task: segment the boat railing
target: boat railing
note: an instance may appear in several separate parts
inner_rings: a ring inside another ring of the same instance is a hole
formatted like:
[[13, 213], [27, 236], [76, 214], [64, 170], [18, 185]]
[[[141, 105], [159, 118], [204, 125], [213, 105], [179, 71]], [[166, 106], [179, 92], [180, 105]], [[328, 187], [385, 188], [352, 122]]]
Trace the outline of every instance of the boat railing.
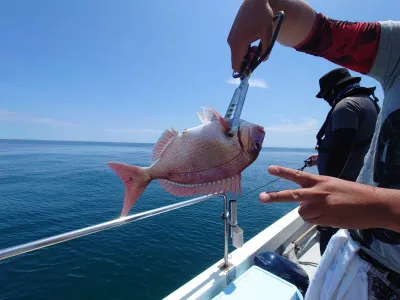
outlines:
[[237, 225], [237, 211], [236, 200], [228, 200], [227, 194], [220, 194], [218, 195], [208, 195], [192, 199], [169, 205], [116, 219], [91, 226], [41, 239], [0, 250], [0, 260], [2, 260], [23, 254], [29, 252], [75, 239], [98, 232], [113, 228], [119, 226], [151, 217], [188, 206], [201, 203], [214, 198], [223, 198], [224, 202], [223, 206], [224, 210], [222, 216], [224, 223], [224, 263], [222, 267], [224, 268], [228, 266], [228, 248], [229, 228], [231, 228], [231, 234], [233, 245], [237, 248], [243, 244], [243, 232]]

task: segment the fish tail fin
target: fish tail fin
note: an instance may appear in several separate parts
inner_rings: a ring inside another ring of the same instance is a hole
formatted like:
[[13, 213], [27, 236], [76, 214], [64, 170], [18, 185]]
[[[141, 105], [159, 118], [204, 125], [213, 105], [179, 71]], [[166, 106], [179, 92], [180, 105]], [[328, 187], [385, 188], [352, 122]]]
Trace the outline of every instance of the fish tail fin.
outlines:
[[123, 207], [121, 217], [126, 216], [144, 190], [151, 181], [151, 177], [145, 172], [145, 168], [119, 163], [110, 162], [106, 164], [115, 171], [121, 180], [125, 185], [125, 191]]

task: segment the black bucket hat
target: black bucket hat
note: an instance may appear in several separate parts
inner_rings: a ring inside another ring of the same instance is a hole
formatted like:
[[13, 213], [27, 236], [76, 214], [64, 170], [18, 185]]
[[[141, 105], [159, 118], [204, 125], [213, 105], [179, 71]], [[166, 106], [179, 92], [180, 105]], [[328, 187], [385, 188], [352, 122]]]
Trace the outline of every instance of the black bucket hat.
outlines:
[[349, 84], [354, 83], [358, 83], [361, 81], [361, 77], [352, 77], [349, 72], [348, 69], [344, 68], [338, 68], [329, 72], [323, 76], [319, 79], [320, 90], [316, 96], [318, 98], [323, 98], [325, 93], [329, 91], [333, 88], [344, 83], [348, 83]]

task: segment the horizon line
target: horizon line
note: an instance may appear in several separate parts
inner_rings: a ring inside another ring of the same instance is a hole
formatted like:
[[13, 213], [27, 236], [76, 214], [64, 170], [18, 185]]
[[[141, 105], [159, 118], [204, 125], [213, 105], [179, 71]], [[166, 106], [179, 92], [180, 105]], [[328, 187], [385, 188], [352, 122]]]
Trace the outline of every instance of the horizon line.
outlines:
[[[107, 141], [98, 141], [78, 140], [60, 140], [52, 139], [54, 140], [48, 139], [33, 139], [13, 138], [0, 138], [0, 141], [27, 141], [48, 142], [61, 142], [82, 143], [100, 143], [121, 144], [141, 144], [154, 145], [157, 143], [155, 142], [127, 142]], [[311, 146], [310, 148], [304, 147], [298, 147], [300, 146], [295, 147], [291, 146], [292, 147], [286, 146], [263, 146], [263, 148], [284, 148], [303, 149], [308, 150], [313, 149]]]

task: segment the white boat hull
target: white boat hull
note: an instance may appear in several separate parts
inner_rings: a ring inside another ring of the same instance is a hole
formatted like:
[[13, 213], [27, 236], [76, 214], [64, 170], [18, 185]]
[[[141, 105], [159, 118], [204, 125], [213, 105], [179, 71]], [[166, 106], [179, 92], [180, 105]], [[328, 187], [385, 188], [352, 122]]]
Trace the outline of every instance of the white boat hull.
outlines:
[[[308, 240], [302, 250], [298, 253], [297, 257], [300, 257], [308, 251], [312, 247], [319, 250], [316, 244], [315, 235], [316, 237], [316, 230], [309, 230], [313, 225], [306, 222], [299, 216], [296, 208], [248, 241], [240, 248], [231, 253], [228, 268], [221, 269], [225, 262], [222, 259], [176, 290], [165, 298], [166, 300], [179, 299], [211, 299], [217, 295], [231, 282], [241, 275], [252, 266], [254, 265], [254, 257], [260, 253], [267, 250], [281, 253], [296, 239], [304, 233], [308, 234]], [[313, 272], [310, 274], [309, 270], [306, 270], [312, 277]], [[318, 264], [320, 258], [316, 258]], [[315, 258], [315, 252], [312, 257]]]

